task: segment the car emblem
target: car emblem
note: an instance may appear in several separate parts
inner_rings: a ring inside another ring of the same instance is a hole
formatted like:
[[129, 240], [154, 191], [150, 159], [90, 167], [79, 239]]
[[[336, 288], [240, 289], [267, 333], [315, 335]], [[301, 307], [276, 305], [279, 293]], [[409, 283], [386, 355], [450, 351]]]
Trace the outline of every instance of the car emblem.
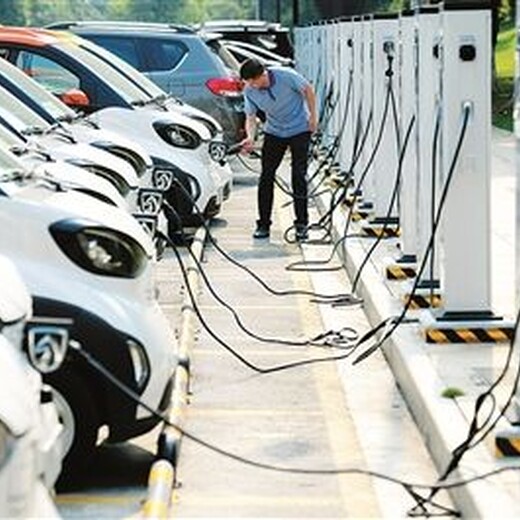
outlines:
[[69, 342], [69, 329], [72, 324], [72, 320], [66, 319], [44, 318], [33, 318], [27, 322], [25, 330], [26, 348], [29, 360], [32, 366], [41, 373], [50, 373], [55, 371], [62, 365], [67, 353]]

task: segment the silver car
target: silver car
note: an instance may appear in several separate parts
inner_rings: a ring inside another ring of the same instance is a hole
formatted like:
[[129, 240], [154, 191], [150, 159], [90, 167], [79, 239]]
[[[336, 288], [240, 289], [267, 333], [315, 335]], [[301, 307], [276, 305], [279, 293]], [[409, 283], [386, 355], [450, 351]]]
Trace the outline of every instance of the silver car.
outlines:
[[94, 42], [122, 58], [153, 81], [166, 92], [179, 99], [212, 115], [223, 127], [226, 140], [233, 144], [242, 139], [244, 121], [242, 83], [237, 73], [225, 63], [212, 47], [208, 46], [202, 36], [188, 27], [175, 25], [132, 22], [66, 22], [51, 24], [49, 28], [69, 31]]

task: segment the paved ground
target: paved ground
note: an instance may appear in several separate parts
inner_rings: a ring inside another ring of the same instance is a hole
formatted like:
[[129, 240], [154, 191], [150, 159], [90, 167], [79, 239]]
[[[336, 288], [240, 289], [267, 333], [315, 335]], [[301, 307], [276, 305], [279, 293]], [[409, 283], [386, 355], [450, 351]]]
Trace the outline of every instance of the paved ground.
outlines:
[[[300, 360], [341, 355], [343, 351], [304, 346], [287, 346], [254, 340], [237, 327], [229, 312], [223, 310], [206, 288], [201, 288], [199, 299], [201, 312], [218, 341], [202, 328], [192, 353], [192, 393], [185, 420], [185, 427], [191, 432], [223, 449], [250, 460], [279, 467], [317, 469], [352, 468], [374, 471], [400, 479], [430, 483], [435, 478], [435, 471], [391, 374], [381, 354], [376, 355], [370, 365], [351, 372], [346, 363], [326, 362], [268, 374], [259, 374], [231, 355], [229, 349], [235, 350], [249, 362], [260, 368], [274, 367]], [[393, 483], [360, 475], [301, 475], [270, 471], [235, 461], [183, 439], [178, 475], [180, 480], [172, 510], [174, 517], [293, 517], [350, 518], [369, 517], [404, 517], [414, 503], [403, 488]], [[220, 218], [210, 228], [220, 247], [235, 259], [245, 264], [276, 290], [303, 289], [328, 294], [348, 292], [349, 285], [343, 271], [309, 273], [286, 269], [289, 264], [304, 261], [303, 253], [314, 262], [330, 257], [331, 247], [290, 244], [283, 240], [283, 231], [291, 225], [292, 213], [282, 193], [277, 194], [277, 213], [270, 240], [254, 241], [251, 237], [255, 217], [256, 175], [244, 170], [236, 176], [235, 189]], [[219, 295], [235, 309], [246, 327], [257, 335], [301, 341], [327, 330], [349, 326], [361, 334], [370, 328], [360, 306], [332, 308], [328, 305], [318, 305], [305, 296], [274, 296], [263, 289], [241, 270], [231, 264], [209, 244], [204, 253], [204, 269]], [[441, 495], [441, 503], [451, 504], [446, 495]]]
[[[269, 374], [258, 374], [229, 352], [231, 348], [257, 367], [271, 367], [298, 360], [350, 353], [314, 347], [277, 345], [252, 339], [237, 327], [232, 318], [202, 285], [197, 293], [202, 315], [219, 341], [198, 324], [195, 344], [191, 353], [192, 373], [190, 402], [185, 415], [184, 428], [208, 442], [247, 460], [287, 468], [356, 468], [415, 483], [433, 484], [451, 459], [451, 453], [467, 436], [476, 398], [489, 387], [503, 365], [509, 346], [484, 344], [450, 345], [426, 345], [418, 323], [403, 324], [381, 350], [355, 366], [350, 355], [341, 361], [321, 363]], [[299, 517], [405, 517], [415, 502], [400, 484], [354, 474], [325, 476], [284, 473], [260, 468], [230, 458], [184, 439], [178, 469], [178, 483], [171, 509], [172, 517]], [[386, 265], [399, 257], [398, 239], [388, 239], [382, 242], [364, 272], [356, 296], [363, 299], [362, 305], [332, 307], [301, 295], [275, 297], [221, 257], [210, 243], [204, 251], [203, 265], [216, 291], [238, 312], [246, 327], [260, 336], [302, 340], [327, 330], [350, 326], [360, 334], [402, 309], [403, 282], [388, 282], [383, 275]], [[243, 167], [237, 170], [235, 190], [210, 232], [226, 252], [252, 269], [277, 290], [298, 288], [326, 294], [349, 293], [351, 287], [345, 270], [309, 272], [309, 266], [321, 266], [331, 253], [331, 246], [312, 244], [319, 234], [313, 230], [310, 243], [300, 246], [283, 241], [283, 233], [293, 219], [284, 194], [277, 193], [275, 223], [270, 241], [253, 241], [250, 237], [254, 221], [256, 174]], [[137, 513], [146, 495], [146, 478], [154, 453], [158, 430], [131, 443], [101, 450], [90, 479], [80, 491], [58, 495], [59, 510], [65, 518], [123, 518]], [[507, 320], [514, 318], [515, 150], [511, 135], [495, 132], [493, 139], [492, 215], [493, 309]], [[465, 518], [519, 518], [518, 472], [510, 472], [454, 489], [450, 498], [444, 491], [435, 497], [445, 507], [455, 507]], [[494, 458], [494, 429], [483, 441], [464, 455], [454, 479], [467, 479], [517, 462]], [[160, 269], [161, 303], [180, 331], [179, 310], [185, 298], [178, 266], [169, 252]], [[349, 239], [344, 253], [350, 277], [355, 273], [374, 239]], [[514, 371], [510, 371], [496, 392], [498, 407], [512, 389]], [[440, 395], [448, 387], [460, 388], [464, 395], [452, 400]], [[287, 270], [288, 264], [305, 261], [305, 271]], [[335, 223], [340, 234], [343, 215], [339, 211]], [[419, 318], [425, 311], [412, 311], [408, 317]], [[312, 208], [313, 219], [318, 220], [318, 209]], [[339, 265], [335, 257], [327, 265]], [[325, 195], [317, 206], [324, 208]]]
[[[466, 439], [473, 416], [476, 398], [489, 388], [502, 369], [509, 349], [509, 344], [470, 343], [462, 345], [427, 345], [423, 338], [424, 323], [430, 311], [410, 311], [407, 317], [420, 319], [419, 324], [402, 325], [384, 345], [385, 356], [421, 430], [424, 438], [441, 472], [447, 467], [453, 450]], [[491, 206], [493, 311], [511, 324], [515, 311], [514, 295], [515, 285], [514, 271], [515, 233], [515, 142], [510, 134], [494, 131], [492, 151], [492, 201]], [[373, 326], [386, 318], [400, 314], [404, 295], [410, 288], [410, 282], [387, 281], [384, 274], [386, 267], [400, 258], [399, 239], [386, 239], [379, 246], [364, 271], [359, 286], [359, 294], [364, 300], [363, 306]], [[519, 515], [519, 471], [510, 471], [488, 479], [454, 489], [453, 498], [466, 517], [515, 517]], [[458, 471], [453, 474], [455, 479], [466, 479], [518, 463], [513, 459], [496, 459], [494, 451], [494, 436], [500, 424], [463, 456]], [[348, 271], [352, 277], [358, 270], [374, 239], [349, 239], [346, 249]], [[493, 393], [496, 397], [496, 407], [491, 414], [492, 419], [512, 390], [518, 355], [514, 353], [515, 366], [507, 372], [502, 383]], [[479, 416], [479, 425], [483, 425], [492, 405], [492, 398], [487, 398]], [[445, 399], [441, 394], [449, 387], [460, 389], [464, 394], [455, 399]], [[338, 213], [335, 230], [342, 231], [345, 215]], [[352, 232], [360, 229], [354, 226]]]

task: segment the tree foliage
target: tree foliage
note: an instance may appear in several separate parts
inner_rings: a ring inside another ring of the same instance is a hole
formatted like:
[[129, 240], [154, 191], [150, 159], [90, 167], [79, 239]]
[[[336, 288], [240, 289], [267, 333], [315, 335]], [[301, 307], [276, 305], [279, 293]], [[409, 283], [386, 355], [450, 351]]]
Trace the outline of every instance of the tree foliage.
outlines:
[[0, 0], [0, 23], [7, 25], [21, 25], [42, 26], [53, 22], [67, 20], [120, 20], [150, 22], [184, 23], [186, 24], [219, 18], [254, 18], [256, 0]]

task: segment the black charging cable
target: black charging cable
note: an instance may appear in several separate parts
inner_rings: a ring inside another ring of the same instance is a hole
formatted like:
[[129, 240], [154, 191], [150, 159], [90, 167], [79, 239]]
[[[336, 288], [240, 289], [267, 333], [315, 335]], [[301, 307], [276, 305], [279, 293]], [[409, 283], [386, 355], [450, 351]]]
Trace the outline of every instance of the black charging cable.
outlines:
[[459, 512], [434, 501], [434, 496], [430, 496], [432, 493], [436, 495], [440, 490], [450, 491], [481, 481], [485, 480], [506, 472], [520, 470], [518, 465], [503, 466], [465, 479], [442, 480], [433, 484], [416, 483], [398, 478], [379, 472], [354, 467], [336, 468], [310, 468], [283, 466], [251, 459], [240, 455], [206, 440], [192, 433], [184, 427], [172, 422], [165, 413], [162, 413], [142, 400], [139, 395], [116, 377], [100, 362], [77, 342], [71, 342], [71, 351], [76, 354], [111, 384], [138, 405], [145, 409], [153, 416], [174, 429], [184, 437], [192, 442], [213, 452], [241, 464], [258, 469], [293, 475], [335, 476], [340, 475], [364, 475], [368, 477], [382, 480], [399, 486], [417, 502], [417, 509], [412, 509], [409, 516], [435, 516], [432, 512], [425, 508], [426, 504], [437, 508], [440, 513], [460, 516]]

